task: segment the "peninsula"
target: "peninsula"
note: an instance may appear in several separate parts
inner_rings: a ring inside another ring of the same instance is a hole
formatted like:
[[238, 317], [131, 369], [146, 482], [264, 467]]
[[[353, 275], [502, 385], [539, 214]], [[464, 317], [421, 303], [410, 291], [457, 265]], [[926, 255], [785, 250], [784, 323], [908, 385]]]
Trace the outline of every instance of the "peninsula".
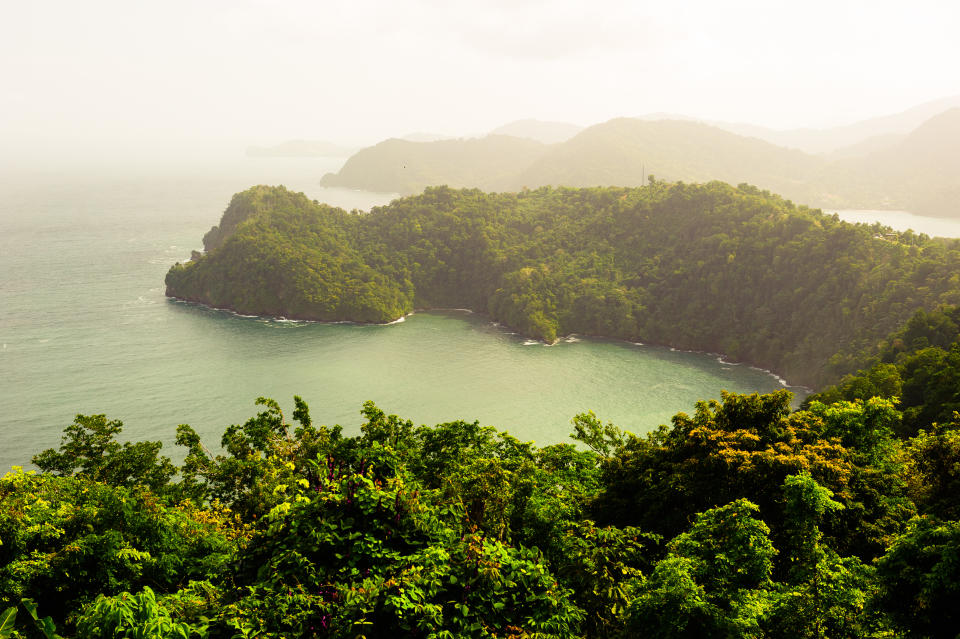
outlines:
[[955, 276], [960, 260], [959, 243], [909, 233], [891, 234], [885, 227], [849, 224], [747, 185], [666, 183], [652, 179], [640, 188], [549, 188], [501, 194], [437, 187], [362, 214], [329, 207], [281, 187], [256, 186], [235, 196], [220, 222], [204, 238], [207, 251], [196, 260], [173, 266], [166, 277], [167, 295], [241, 313], [326, 321], [390, 322], [420, 307], [458, 307], [484, 313], [526, 335], [549, 342], [573, 332], [712, 352], [775, 371], [795, 383], [818, 387], [862, 366], [882, 339], [902, 325], [916, 311], [960, 302], [960, 287]]

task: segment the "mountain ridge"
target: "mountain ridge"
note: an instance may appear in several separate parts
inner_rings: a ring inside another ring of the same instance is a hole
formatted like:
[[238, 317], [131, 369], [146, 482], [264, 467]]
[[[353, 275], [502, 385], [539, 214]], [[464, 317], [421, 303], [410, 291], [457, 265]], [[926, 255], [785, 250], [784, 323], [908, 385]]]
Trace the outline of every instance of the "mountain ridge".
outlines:
[[960, 173], [953, 150], [960, 145], [960, 126], [954, 122], [960, 109], [950, 109], [932, 117], [907, 134], [863, 141], [863, 147], [835, 156], [816, 155], [776, 145], [756, 137], [739, 135], [709, 124], [690, 120], [646, 120], [638, 118], [617, 118], [585, 128], [564, 142], [545, 144], [529, 139], [501, 135], [423, 143], [387, 140], [351, 156], [340, 172], [323, 175], [322, 185], [412, 194], [442, 183], [456, 188], [480, 188], [487, 191], [513, 191], [549, 185], [580, 186], [640, 186], [650, 174], [666, 179], [698, 182], [719, 181], [753, 184], [801, 202], [827, 208], [863, 208], [907, 210], [917, 214], [944, 217], [960, 217], [957, 177]]

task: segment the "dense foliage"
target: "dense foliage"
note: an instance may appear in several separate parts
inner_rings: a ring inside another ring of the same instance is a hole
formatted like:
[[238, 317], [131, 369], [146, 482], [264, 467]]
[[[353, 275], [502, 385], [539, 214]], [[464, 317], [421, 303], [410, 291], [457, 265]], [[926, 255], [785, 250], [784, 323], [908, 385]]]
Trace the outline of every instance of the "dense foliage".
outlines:
[[315, 204], [299, 193], [291, 193], [282, 188], [256, 187], [234, 197], [219, 226], [213, 227], [203, 238], [208, 249], [224, 245], [212, 253], [217, 259], [201, 259], [199, 263], [173, 267], [167, 278], [168, 290], [181, 292], [179, 296], [245, 312], [327, 320], [382, 321], [402, 315], [411, 308], [412, 292], [409, 285], [379, 272], [367, 263], [356, 247], [357, 218], [341, 210]]
[[386, 322], [423, 307], [463, 307], [486, 313], [529, 336], [551, 341], [568, 333], [593, 334], [715, 352], [781, 372], [794, 382], [817, 386], [861, 366], [878, 342], [917, 311], [960, 302], [960, 244], [907, 233], [886, 237], [883, 228], [848, 224], [748, 186], [667, 184], [653, 180], [644, 188], [549, 189], [501, 194], [434, 188], [364, 214], [352, 214], [316, 203], [280, 187], [257, 187], [235, 196], [220, 225], [205, 237], [209, 251], [194, 261], [174, 266], [167, 275], [167, 295], [250, 313], [309, 319]]
[[904, 416], [901, 428], [905, 434], [915, 434], [917, 430], [933, 423], [946, 423], [956, 421], [955, 412], [960, 410], [960, 307], [945, 306], [928, 312], [923, 310], [917, 311], [903, 326], [880, 343], [869, 367], [842, 378], [839, 383], [823, 390], [810, 400], [829, 401], [861, 399], [875, 396], [895, 399]]
[[535, 446], [474, 422], [418, 426], [366, 403], [359, 435], [313, 424], [306, 403], [295, 397], [292, 424], [275, 401], [259, 398], [262, 410], [248, 421], [225, 429], [219, 453], [210, 450], [190, 426], [179, 426], [176, 440], [188, 451], [175, 476], [155, 441], [119, 445], [120, 423], [101, 416], [81, 416], [65, 430], [62, 444], [33, 458], [46, 473], [15, 471], [0, 479], [0, 637], [182, 637], [694, 637], [956, 637], [960, 530], [956, 470], [960, 465], [960, 431], [942, 427], [908, 440], [899, 438], [901, 415], [887, 399], [817, 402], [791, 414], [786, 391], [767, 395], [724, 395], [722, 402], [705, 402], [645, 438], [634, 436], [587, 413], [574, 418], [575, 445]]

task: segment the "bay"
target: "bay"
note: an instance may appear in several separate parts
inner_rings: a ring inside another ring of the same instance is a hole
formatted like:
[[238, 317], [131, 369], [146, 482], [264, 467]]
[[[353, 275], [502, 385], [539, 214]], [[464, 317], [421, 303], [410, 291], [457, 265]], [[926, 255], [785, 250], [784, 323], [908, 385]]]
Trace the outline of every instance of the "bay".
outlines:
[[906, 211], [888, 210], [824, 210], [828, 214], [837, 214], [840, 219], [852, 223], [862, 223], [870, 225], [879, 223], [900, 232], [911, 230], [917, 233], [923, 233], [933, 237], [960, 238], [960, 220], [948, 218], [933, 217], [917, 215]]
[[342, 424], [347, 433], [359, 432], [361, 403], [370, 399], [384, 410], [427, 425], [457, 419], [476, 420], [541, 444], [567, 441], [575, 413], [593, 409], [599, 417], [640, 434], [665, 422], [678, 411], [691, 412], [698, 399], [718, 398], [722, 388], [733, 392], [772, 391], [783, 386], [772, 374], [725, 362], [716, 356], [606, 340], [574, 337], [552, 346], [526, 340], [482, 316], [457, 311], [418, 313], [392, 325], [319, 324], [248, 318], [165, 299], [162, 280], [170, 264], [187, 259], [207, 229], [218, 221], [232, 194], [255, 183], [282, 184], [334, 205], [365, 210], [390, 201], [392, 195], [319, 187], [318, 178], [343, 162], [337, 159], [238, 158], [157, 166], [148, 164], [97, 166], [7, 176], [0, 186], [0, 384], [4, 410], [0, 417], [0, 473], [13, 465], [26, 465], [35, 452], [58, 445], [61, 432], [77, 413], [106, 415], [124, 421], [124, 438], [163, 440], [167, 455], [182, 456], [171, 447], [177, 423], [190, 423], [214, 448], [224, 428], [256, 414], [255, 397], [273, 396], [290, 412], [294, 393], [309, 402], [315, 423]]

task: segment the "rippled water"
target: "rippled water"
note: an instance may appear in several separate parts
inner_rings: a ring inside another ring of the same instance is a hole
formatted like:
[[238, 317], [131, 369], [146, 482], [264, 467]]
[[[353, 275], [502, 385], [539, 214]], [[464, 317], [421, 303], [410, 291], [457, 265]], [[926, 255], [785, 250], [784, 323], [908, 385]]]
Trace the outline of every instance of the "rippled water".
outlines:
[[163, 298], [163, 276], [172, 263], [185, 259], [222, 212], [233, 193], [255, 183], [280, 183], [345, 208], [366, 208], [389, 201], [392, 196], [318, 187], [319, 175], [336, 167], [329, 161], [258, 159], [198, 172], [103, 177], [99, 175], [26, 176], [0, 187], [0, 387], [4, 408], [0, 418], [0, 470], [25, 462], [40, 449], [58, 445], [60, 432], [77, 413], [102, 413], [124, 421], [126, 438], [172, 441], [177, 423], [190, 423], [213, 445], [225, 427], [255, 414], [254, 398], [273, 395], [289, 411], [295, 393], [309, 402], [316, 423], [341, 423], [349, 434], [358, 431], [362, 402], [373, 399], [382, 409], [424, 423], [474, 418], [540, 444], [567, 441], [572, 415], [592, 408], [599, 416], [636, 432], [648, 431], [680, 410], [691, 412], [696, 399], [718, 397], [721, 391], [770, 391], [783, 386], [772, 375], [744, 366], [724, 363], [714, 356], [604, 340], [574, 338], [550, 347], [523, 339], [477, 315], [460, 312], [422, 313], [388, 326], [300, 323], [241, 317]]

